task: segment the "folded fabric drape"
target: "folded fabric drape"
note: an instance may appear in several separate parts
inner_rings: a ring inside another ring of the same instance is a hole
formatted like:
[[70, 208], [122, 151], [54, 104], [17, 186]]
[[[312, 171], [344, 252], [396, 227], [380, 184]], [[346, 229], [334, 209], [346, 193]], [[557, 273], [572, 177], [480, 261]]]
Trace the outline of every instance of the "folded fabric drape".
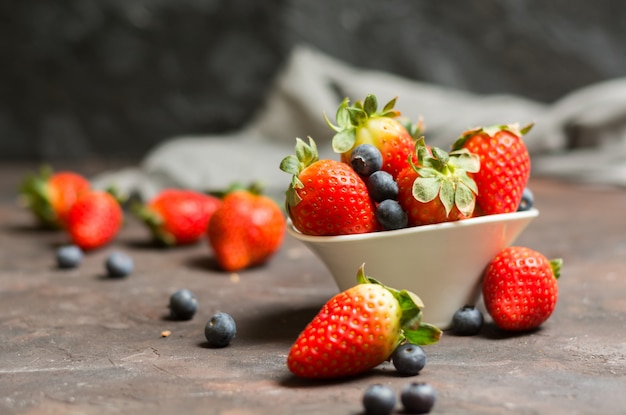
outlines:
[[122, 192], [131, 192], [148, 199], [164, 187], [185, 187], [201, 190], [225, 188], [234, 181], [249, 183], [256, 180], [265, 184], [268, 194], [283, 192], [289, 183], [289, 177], [279, 169], [280, 159], [293, 152], [296, 137], [312, 136], [316, 141], [323, 157], [338, 157], [329, 150], [332, 131], [326, 124], [323, 113], [332, 119], [341, 100], [347, 96], [352, 102], [363, 98], [370, 93], [377, 94], [381, 103], [398, 96], [396, 107], [406, 117], [414, 121], [423, 119], [427, 143], [447, 149], [462, 132], [471, 127], [513, 123], [535, 123], [534, 127], [525, 139], [533, 160], [533, 175], [547, 175], [567, 179], [626, 186], [626, 78], [611, 80], [576, 90], [550, 105], [511, 95], [480, 95], [411, 80], [387, 73], [354, 67], [306, 46], [295, 47], [285, 66], [278, 76], [264, 105], [247, 125], [228, 134], [172, 137], [150, 151], [138, 166], [118, 171], [105, 172], [92, 180], [96, 187], [116, 186]]

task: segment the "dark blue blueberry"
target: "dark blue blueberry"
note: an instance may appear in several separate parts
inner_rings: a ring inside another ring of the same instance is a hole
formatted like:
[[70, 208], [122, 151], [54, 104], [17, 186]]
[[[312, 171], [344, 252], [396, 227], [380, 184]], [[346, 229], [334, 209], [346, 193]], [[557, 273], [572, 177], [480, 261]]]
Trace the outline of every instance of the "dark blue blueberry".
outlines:
[[419, 382], [417, 383], [412, 383], [405, 386], [401, 392], [401, 401], [404, 407], [405, 412], [413, 414], [422, 414], [429, 413], [433, 408], [436, 398], [436, 394], [434, 388], [428, 383]]
[[361, 144], [354, 148], [355, 149], [351, 152], [350, 161], [352, 167], [355, 172], [363, 176], [368, 176], [374, 172], [379, 171], [382, 167], [382, 155], [378, 148], [370, 144]]
[[480, 310], [473, 306], [467, 305], [454, 312], [452, 321], [452, 329], [455, 334], [459, 335], [470, 336], [478, 334], [482, 328], [484, 323], [484, 317]]
[[396, 404], [396, 397], [394, 392], [390, 387], [380, 384], [374, 384], [366, 389], [363, 396], [363, 405], [365, 410], [365, 414], [370, 415], [387, 415], [392, 412]]
[[376, 211], [376, 217], [378, 222], [384, 230], [388, 230], [401, 229], [407, 227], [408, 221], [408, 216], [397, 201], [389, 199], [387, 199], [378, 204]]
[[397, 199], [398, 195], [398, 185], [391, 174], [383, 170], [379, 170], [371, 174], [366, 181], [367, 188], [371, 198], [378, 203], [388, 199]]
[[526, 211], [531, 209], [534, 205], [534, 196], [532, 192], [529, 188], [525, 188], [523, 191], [522, 197], [519, 205], [517, 211]]
[[205, 327], [205, 336], [208, 342], [211, 347], [224, 347], [228, 346], [236, 334], [236, 325], [234, 319], [228, 314], [223, 312], [219, 312], [214, 315], [211, 318], [207, 323]]
[[132, 272], [134, 268], [134, 264], [132, 258], [128, 255], [122, 252], [117, 251], [110, 254], [106, 260], [105, 265], [108, 275], [108, 276], [117, 278], [127, 276]]
[[196, 296], [190, 291], [186, 289], [181, 289], [172, 294], [170, 298], [169, 306], [172, 317], [181, 320], [190, 320], [196, 312], [198, 308], [198, 301]]
[[58, 267], [63, 269], [74, 268], [78, 266], [82, 262], [83, 258], [83, 252], [78, 246], [74, 245], [66, 245], [58, 248], [56, 252], [56, 258]]
[[424, 367], [426, 363], [426, 355], [420, 346], [410, 343], [404, 343], [396, 348], [392, 356], [392, 361], [394, 366], [399, 373], [400, 374], [406, 376], [413, 376], [418, 374]]

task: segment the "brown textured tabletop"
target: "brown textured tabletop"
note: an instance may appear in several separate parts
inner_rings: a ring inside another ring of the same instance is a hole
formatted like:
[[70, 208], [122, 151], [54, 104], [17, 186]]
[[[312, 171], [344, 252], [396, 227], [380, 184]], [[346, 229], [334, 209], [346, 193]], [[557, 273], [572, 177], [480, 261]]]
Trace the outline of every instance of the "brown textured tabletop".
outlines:
[[[399, 391], [406, 383], [417, 380], [431, 383], [438, 393], [434, 414], [626, 414], [626, 190], [531, 179], [540, 215], [516, 242], [542, 252], [549, 257], [562, 257], [565, 263], [560, 282], [560, 297], [555, 313], [541, 329], [530, 334], [506, 335], [488, 325], [480, 336], [458, 338], [447, 332], [438, 344], [426, 347], [427, 365], [417, 377], [399, 377], [388, 363], [360, 377], [328, 383], [302, 381], [291, 377], [284, 362], [292, 341], [322, 305], [337, 289], [328, 271], [301, 243], [289, 238], [270, 264], [231, 275], [217, 270], [207, 244], [167, 250], [151, 246], [145, 229], [131, 218], [113, 245], [88, 254], [78, 269], [60, 270], [55, 267], [54, 247], [66, 240], [62, 233], [34, 229], [30, 214], [15, 204], [14, 188], [25, 170], [19, 165], [0, 166], [0, 414], [361, 414], [361, 396], [367, 385], [384, 382]], [[205, 323], [216, 310], [230, 312], [238, 324], [238, 335], [229, 348], [213, 349], [206, 347], [203, 331]], [[168, 319], [169, 294], [182, 287], [192, 290], [199, 297], [199, 311], [191, 321], [181, 322]], [[133, 255], [136, 271], [125, 279], [111, 280], [104, 278], [104, 258], [115, 248]], [[172, 331], [169, 337], [160, 336], [164, 330]]]

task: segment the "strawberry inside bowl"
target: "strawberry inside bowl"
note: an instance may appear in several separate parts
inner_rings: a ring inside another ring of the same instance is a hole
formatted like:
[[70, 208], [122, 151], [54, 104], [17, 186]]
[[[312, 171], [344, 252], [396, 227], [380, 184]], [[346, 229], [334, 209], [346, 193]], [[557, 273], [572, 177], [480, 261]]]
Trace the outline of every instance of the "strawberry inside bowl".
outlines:
[[489, 261], [502, 249], [512, 244], [521, 233], [539, 213], [535, 208], [526, 211], [482, 216], [458, 221], [412, 227], [397, 230], [335, 236], [318, 236], [304, 235], [294, 228], [288, 219], [288, 233], [307, 246], [328, 268], [341, 291], [356, 285], [355, 275], [360, 265], [364, 263], [367, 274], [398, 290], [405, 289], [415, 293], [424, 301], [423, 321], [433, 324], [442, 329], [449, 328], [454, 313], [463, 306], [476, 304], [480, 296], [480, 285], [483, 272]]

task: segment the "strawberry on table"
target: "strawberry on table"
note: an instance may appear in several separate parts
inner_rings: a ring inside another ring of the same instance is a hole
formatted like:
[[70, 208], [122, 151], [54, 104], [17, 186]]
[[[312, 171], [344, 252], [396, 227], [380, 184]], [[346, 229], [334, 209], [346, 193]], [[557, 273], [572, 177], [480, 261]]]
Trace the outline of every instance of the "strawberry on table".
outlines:
[[417, 157], [417, 164], [412, 163], [398, 175], [398, 200], [408, 217], [408, 226], [415, 226], [459, 220], [473, 216], [477, 189], [476, 184], [470, 175], [478, 170], [479, 164], [478, 157], [463, 149], [448, 153], [437, 147], [427, 147], [422, 137], [416, 141], [415, 150]]
[[165, 245], [169, 246], [189, 244], [197, 242], [204, 237], [207, 231], [209, 222], [213, 214], [221, 204], [221, 200], [217, 197], [189, 189], [164, 189], [146, 204], [138, 204], [133, 207], [133, 212], [149, 229], [156, 240]]
[[88, 180], [80, 174], [70, 171], [65, 171], [53, 172], [49, 167], [43, 167], [39, 173], [30, 175], [22, 182], [20, 189], [20, 193], [26, 205], [33, 213], [40, 224], [46, 227], [57, 228], [64, 228], [68, 211], [79, 195], [90, 189], [90, 184]]
[[98, 190], [93, 190], [80, 195], [70, 209], [67, 215], [66, 229], [71, 238], [74, 243], [84, 250], [89, 250], [101, 247], [112, 241], [117, 235], [123, 223], [123, 212], [117, 199], [111, 194], [107, 192]]
[[542, 254], [529, 248], [516, 246], [506, 248], [496, 255], [488, 265], [484, 274], [482, 290], [485, 306], [496, 325], [503, 330], [518, 331], [530, 330], [540, 326], [553, 314], [558, 298], [558, 288], [557, 279], [559, 278], [562, 265], [562, 259], [549, 260]]
[[366, 276], [362, 264], [357, 273], [357, 285], [336, 295], [328, 301], [300, 334], [290, 349], [287, 360], [287, 366], [292, 373], [299, 377], [316, 379], [345, 377], [359, 374], [377, 366], [390, 358], [397, 346], [406, 341], [419, 345], [432, 344], [439, 340], [441, 332], [437, 327], [421, 322], [423, 304], [417, 295], [405, 290], [399, 291], [383, 285], [373, 278]]
[[473, 129], [465, 132], [453, 145], [454, 150], [465, 148], [480, 157], [480, 170], [472, 175], [478, 187], [477, 206], [482, 214], [494, 214], [515, 212], [518, 208], [525, 187], [529, 178], [531, 166], [530, 156], [522, 137], [532, 128], [532, 124], [520, 129], [518, 125], [512, 124]]
[[375, 205], [369, 196], [365, 182], [348, 164], [334, 160], [320, 160], [315, 141], [309, 137], [309, 145], [297, 137], [295, 149], [296, 155], [285, 156], [280, 165], [281, 170], [292, 175], [292, 181], [286, 193], [286, 208], [295, 228], [304, 234], [311, 235], [336, 235], [365, 233], [377, 230], [377, 224], [375, 214]]
[[240, 188], [227, 192], [218, 208], [213, 214], [208, 227], [208, 240], [218, 263], [223, 270], [233, 272], [264, 263], [271, 258], [280, 247], [284, 238], [286, 227], [284, 214], [279, 205], [272, 199], [262, 194], [259, 186], [252, 186], [246, 189]]
[[399, 119], [400, 112], [393, 108], [397, 98], [391, 100], [379, 111], [376, 96], [371, 94], [366, 96], [364, 101], [358, 101], [350, 107], [347, 97], [339, 106], [336, 115], [337, 126], [333, 124], [326, 118], [327, 123], [335, 132], [332, 142], [333, 150], [341, 155], [341, 162], [349, 163], [352, 150], [362, 144], [372, 144], [379, 149], [383, 157], [382, 170], [386, 171], [396, 178], [400, 171], [408, 165], [408, 159], [414, 149], [414, 138]]

